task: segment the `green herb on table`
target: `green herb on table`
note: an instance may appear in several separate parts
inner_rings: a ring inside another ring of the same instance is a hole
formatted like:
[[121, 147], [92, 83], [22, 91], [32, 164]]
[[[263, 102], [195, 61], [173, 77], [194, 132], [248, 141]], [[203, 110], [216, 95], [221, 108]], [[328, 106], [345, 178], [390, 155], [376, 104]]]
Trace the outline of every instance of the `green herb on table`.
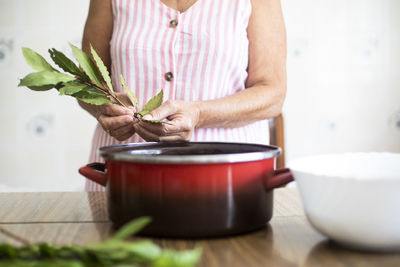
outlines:
[[[19, 86], [25, 86], [34, 91], [46, 91], [54, 88], [58, 91], [60, 95], [68, 95], [90, 104], [97, 105], [102, 105], [108, 103], [118, 104], [122, 106], [127, 107], [118, 97], [113, 88], [109, 72], [100, 57], [90, 44], [92, 58], [79, 48], [70, 44], [72, 50], [80, 66], [80, 68], [70, 59], [63, 53], [53, 48], [48, 50], [51, 58], [57, 66], [65, 72], [64, 74], [49, 64], [41, 55], [29, 48], [21, 48], [26, 61], [31, 67], [37, 71], [29, 74], [20, 80]], [[141, 121], [143, 116], [160, 106], [163, 101], [163, 92], [162, 90], [145, 104], [144, 108], [140, 111], [139, 105], [136, 96], [127, 86], [124, 79], [121, 74], [121, 83], [132, 101], [136, 111], [133, 115]], [[165, 123], [165, 122], [157, 120], [143, 120], [152, 123]]]
[[6, 244], [0, 244], [0, 266], [20, 267], [47, 266], [63, 266], [67, 267], [104, 266], [142, 266], [165, 267], [188, 267], [196, 265], [199, 261], [202, 253], [201, 248], [196, 248], [192, 250], [183, 251], [165, 250], [148, 240], [136, 241], [126, 241], [127, 238], [137, 233], [146, 226], [150, 222], [150, 218], [146, 217], [141, 217], [127, 224], [117, 231], [113, 237], [105, 241], [84, 246], [70, 245], [60, 246], [46, 243], [34, 244], [26, 244], [27, 240], [17, 237], [4, 229], [0, 232], [25, 245], [22, 247], [17, 247]]

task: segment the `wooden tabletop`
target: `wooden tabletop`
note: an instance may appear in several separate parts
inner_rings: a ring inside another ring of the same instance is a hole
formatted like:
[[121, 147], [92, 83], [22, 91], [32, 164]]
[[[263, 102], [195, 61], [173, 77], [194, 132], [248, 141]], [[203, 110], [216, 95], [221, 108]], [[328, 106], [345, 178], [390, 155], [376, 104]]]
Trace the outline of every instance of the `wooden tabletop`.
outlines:
[[[203, 255], [199, 266], [227, 266], [231, 267], [240, 266], [250, 267], [257, 266], [400, 266], [400, 254], [378, 254], [350, 251], [337, 246], [315, 231], [306, 220], [297, 189], [282, 188], [274, 191], [274, 214], [273, 218], [264, 230], [259, 231], [244, 235], [227, 238], [196, 240], [182, 240], [152, 239], [164, 248], [187, 249], [199, 245], [203, 247]], [[51, 242], [57, 244], [73, 243], [82, 245], [106, 239], [114, 233], [107, 216], [105, 193], [57, 193], [0, 193], [0, 226], [5, 229], [18, 234], [31, 242]], [[13, 240], [0, 233], [0, 243], [6, 242], [16, 244]]]

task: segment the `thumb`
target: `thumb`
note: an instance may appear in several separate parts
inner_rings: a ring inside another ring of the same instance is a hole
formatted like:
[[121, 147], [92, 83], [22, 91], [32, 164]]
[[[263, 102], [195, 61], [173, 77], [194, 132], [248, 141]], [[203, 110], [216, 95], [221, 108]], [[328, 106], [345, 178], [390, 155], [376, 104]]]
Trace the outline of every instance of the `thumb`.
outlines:
[[144, 116], [143, 117], [144, 120], [161, 120], [166, 118], [173, 114], [174, 114], [175, 110], [174, 106], [172, 105], [170, 101], [168, 101], [163, 104], [149, 113]]

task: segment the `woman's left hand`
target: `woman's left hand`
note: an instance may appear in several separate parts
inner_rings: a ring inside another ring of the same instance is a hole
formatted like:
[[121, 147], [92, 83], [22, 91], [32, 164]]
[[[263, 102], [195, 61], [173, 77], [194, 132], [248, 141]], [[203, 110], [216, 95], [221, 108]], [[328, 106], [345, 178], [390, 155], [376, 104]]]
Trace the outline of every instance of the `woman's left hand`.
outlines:
[[147, 122], [140, 120], [134, 120], [134, 126], [135, 132], [139, 134], [145, 141], [190, 141], [194, 130], [199, 122], [200, 112], [198, 102], [189, 102], [177, 100], [168, 100], [159, 107], [143, 117], [144, 120], [162, 120], [166, 119], [166, 123], [159, 124]]

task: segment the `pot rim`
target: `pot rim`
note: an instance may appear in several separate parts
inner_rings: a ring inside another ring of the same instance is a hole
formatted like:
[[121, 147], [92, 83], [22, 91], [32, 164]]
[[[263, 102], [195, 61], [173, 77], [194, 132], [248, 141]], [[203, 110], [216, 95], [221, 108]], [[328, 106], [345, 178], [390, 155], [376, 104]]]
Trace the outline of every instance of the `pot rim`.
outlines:
[[[129, 162], [148, 163], [181, 164], [197, 164], [220, 163], [234, 163], [255, 161], [268, 159], [278, 157], [281, 152], [281, 148], [275, 146], [249, 143], [237, 143], [215, 142], [149, 142], [145, 143], [133, 143], [116, 145], [101, 147], [98, 152], [104, 159], [109, 160]], [[231, 152], [215, 154], [205, 154], [173, 155], [165, 155], [154, 153], [148, 153], [151, 148], [156, 149], [176, 147], [187, 147], [190, 146], [210, 146], [214, 147], [219, 146], [231, 147], [233, 146], [241, 149], [244, 152]], [[133, 154], [132, 151], [138, 152]]]

